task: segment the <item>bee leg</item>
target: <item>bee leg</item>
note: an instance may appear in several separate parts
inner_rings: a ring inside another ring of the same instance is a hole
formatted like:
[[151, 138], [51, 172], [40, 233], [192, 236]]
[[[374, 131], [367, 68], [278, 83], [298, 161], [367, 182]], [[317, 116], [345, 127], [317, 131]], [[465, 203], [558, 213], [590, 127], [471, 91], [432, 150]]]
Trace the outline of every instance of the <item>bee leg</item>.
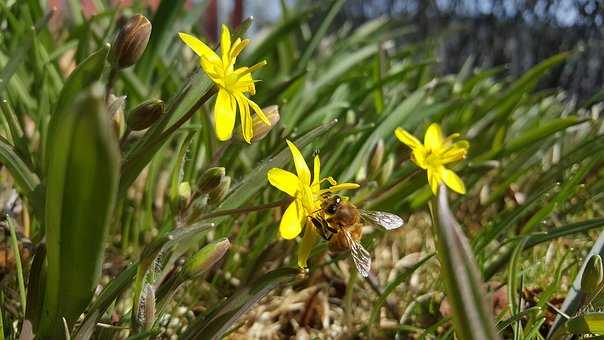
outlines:
[[325, 227], [321, 220], [318, 219], [318, 218], [311, 216], [309, 216], [310, 219], [315, 228], [321, 237], [327, 240], [329, 238], [328, 237], [325, 232]]
[[327, 224], [326, 223], [325, 227], [329, 232], [334, 233], [334, 234], [338, 232], [337, 229], [336, 229], [332, 227]]

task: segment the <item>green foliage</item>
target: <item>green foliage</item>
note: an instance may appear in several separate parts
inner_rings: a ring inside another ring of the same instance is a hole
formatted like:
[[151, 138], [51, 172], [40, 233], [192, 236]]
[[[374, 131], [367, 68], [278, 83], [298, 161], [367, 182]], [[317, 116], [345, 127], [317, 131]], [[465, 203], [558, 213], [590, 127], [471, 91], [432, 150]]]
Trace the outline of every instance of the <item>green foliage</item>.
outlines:
[[[481, 69], [471, 57], [457, 74], [441, 75], [434, 50], [443, 36], [413, 43], [413, 26], [382, 17], [357, 27], [335, 24], [346, 2], [338, 0], [290, 8], [282, 1], [283, 17], [258, 36], [247, 34], [252, 18], [231, 29], [233, 39], [247, 37], [252, 41], [235, 66], [249, 66], [266, 58], [268, 65], [253, 73], [257, 92], [251, 99], [271, 112], [275, 124], [249, 145], [238, 138], [219, 143], [214, 134], [213, 111], [217, 88], [199, 66], [199, 60], [175, 35], [181, 31], [196, 35], [213, 48], [219, 45], [200, 34], [197, 23], [208, 2], [201, 1], [184, 11], [184, 1], [163, 0], [154, 14], [139, 1], [127, 8], [114, 8], [108, 1], [96, 0], [97, 15], [82, 17], [79, 1], [69, 1], [71, 14], [59, 29], [48, 25], [53, 13], [41, 1], [7, 1], [0, 3], [0, 179], [0, 202], [5, 213], [12, 262], [6, 262], [6, 280], [2, 280], [1, 337], [14, 338], [31, 331], [42, 339], [84, 339], [178, 337], [185, 339], [216, 338], [261, 327], [269, 336], [354, 337], [497, 338], [534, 339], [601, 332], [601, 280], [594, 280], [587, 295], [579, 291], [583, 269], [591, 255], [604, 256], [604, 236], [594, 240], [604, 223], [602, 204], [604, 188], [604, 139], [598, 91], [589, 103], [578, 106], [559, 89], [540, 89], [539, 82], [550, 70], [576, 57], [573, 51], [548, 57], [516, 79], [507, 75], [504, 67]], [[285, 139], [295, 142], [309, 162], [313, 151], [321, 153], [321, 175], [359, 183], [362, 189], [346, 193], [358, 208], [388, 211], [406, 217], [405, 229], [385, 232], [373, 227], [364, 228], [362, 242], [374, 259], [371, 276], [366, 281], [357, 276], [347, 254], [331, 253], [323, 240], [312, 249], [307, 272], [296, 268], [296, 242], [278, 238], [279, 220], [290, 199], [269, 185], [265, 173], [272, 167], [294, 169]], [[439, 203], [432, 203], [434, 223], [427, 217], [432, 196], [424, 172], [411, 161], [410, 150], [396, 140], [394, 130], [400, 126], [419, 138], [431, 122], [438, 122], [447, 134], [458, 133], [471, 144], [467, 159], [451, 166], [466, 184], [467, 195], [441, 194]], [[132, 67], [114, 70], [106, 59], [122, 19], [140, 12], [151, 19], [152, 33], [142, 58]], [[558, 307], [560, 312], [556, 322], [549, 322]], [[123, 98], [110, 105], [110, 94]], [[502, 305], [491, 302], [505, 294]]]

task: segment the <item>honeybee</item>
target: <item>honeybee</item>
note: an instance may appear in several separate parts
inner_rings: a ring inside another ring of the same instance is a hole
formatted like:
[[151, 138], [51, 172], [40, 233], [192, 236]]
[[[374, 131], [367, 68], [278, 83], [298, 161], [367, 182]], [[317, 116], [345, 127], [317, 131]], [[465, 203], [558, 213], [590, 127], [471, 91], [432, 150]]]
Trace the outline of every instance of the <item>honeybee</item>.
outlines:
[[392, 230], [401, 227], [404, 223], [403, 219], [396, 215], [384, 212], [359, 209], [356, 206], [340, 196], [326, 193], [321, 204], [321, 209], [309, 217], [311, 221], [322, 238], [328, 241], [329, 249], [334, 252], [338, 252], [349, 251], [355, 265], [359, 273], [365, 278], [369, 275], [371, 264], [371, 257], [368, 251], [361, 245], [360, 241], [362, 237], [362, 229], [364, 225], [379, 227], [386, 230]]

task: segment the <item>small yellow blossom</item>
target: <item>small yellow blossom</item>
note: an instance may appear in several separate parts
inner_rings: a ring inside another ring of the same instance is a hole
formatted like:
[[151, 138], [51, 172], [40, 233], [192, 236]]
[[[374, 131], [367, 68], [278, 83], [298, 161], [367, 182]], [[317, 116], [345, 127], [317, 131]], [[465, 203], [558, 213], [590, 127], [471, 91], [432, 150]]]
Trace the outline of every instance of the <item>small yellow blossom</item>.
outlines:
[[240, 67], [235, 69], [234, 65], [237, 57], [244, 48], [249, 44], [250, 40], [237, 38], [232, 44], [229, 29], [223, 24], [221, 35], [221, 57], [202, 41], [191, 35], [184, 33], [179, 33], [180, 39], [200, 57], [200, 63], [203, 70], [218, 87], [218, 93], [214, 109], [215, 132], [219, 140], [223, 141], [228, 140], [232, 137], [232, 133], [235, 123], [236, 113], [238, 109], [241, 120], [242, 134], [246, 142], [250, 143], [253, 136], [252, 120], [250, 108], [254, 110], [260, 119], [266, 124], [270, 126], [270, 122], [257, 104], [247, 97], [246, 94], [255, 95], [255, 85], [251, 73], [265, 65], [265, 60], [251, 67]]
[[454, 134], [444, 138], [441, 128], [438, 124], [432, 123], [428, 128], [425, 134], [423, 144], [415, 137], [405, 130], [399, 127], [395, 131], [396, 137], [403, 143], [410, 147], [412, 151], [412, 160], [421, 168], [427, 171], [428, 182], [433, 193], [436, 194], [439, 183], [443, 182], [451, 189], [461, 194], [465, 194], [466, 190], [463, 182], [460, 177], [451, 170], [446, 168], [444, 165], [464, 159], [468, 151], [469, 147], [468, 141], [464, 140], [453, 142], [455, 138], [459, 137], [459, 134]]
[[[320, 160], [318, 154], [314, 158], [314, 163], [312, 181], [309, 168], [301, 153], [293, 142], [286, 141], [292, 154], [297, 175], [285, 170], [278, 168], [273, 168], [268, 171], [267, 176], [269, 182], [278, 189], [286, 193], [294, 199], [283, 215], [280, 224], [280, 233], [283, 238], [288, 239], [292, 239], [299, 235], [307, 221], [308, 216], [320, 210], [321, 195], [327, 191], [334, 192], [351, 189], [355, 189], [360, 186], [355, 183], [343, 183], [339, 184], [331, 177], [320, 179]], [[329, 181], [330, 187], [326, 189], [320, 188], [322, 182]]]

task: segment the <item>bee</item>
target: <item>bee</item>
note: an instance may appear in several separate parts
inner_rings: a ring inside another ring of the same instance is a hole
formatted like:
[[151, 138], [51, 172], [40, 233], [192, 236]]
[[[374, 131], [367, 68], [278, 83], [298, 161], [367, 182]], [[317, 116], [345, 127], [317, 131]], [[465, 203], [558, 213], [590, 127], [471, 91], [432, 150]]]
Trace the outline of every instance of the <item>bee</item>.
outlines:
[[371, 257], [368, 251], [361, 245], [362, 231], [363, 226], [373, 226], [388, 230], [392, 230], [401, 227], [404, 223], [403, 219], [396, 215], [384, 212], [364, 210], [356, 207], [356, 206], [340, 196], [326, 193], [321, 204], [321, 209], [314, 214], [310, 216], [310, 220], [322, 238], [328, 241], [329, 249], [334, 252], [338, 252], [349, 251], [355, 265], [359, 273], [365, 278], [369, 275], [371, 264]]

